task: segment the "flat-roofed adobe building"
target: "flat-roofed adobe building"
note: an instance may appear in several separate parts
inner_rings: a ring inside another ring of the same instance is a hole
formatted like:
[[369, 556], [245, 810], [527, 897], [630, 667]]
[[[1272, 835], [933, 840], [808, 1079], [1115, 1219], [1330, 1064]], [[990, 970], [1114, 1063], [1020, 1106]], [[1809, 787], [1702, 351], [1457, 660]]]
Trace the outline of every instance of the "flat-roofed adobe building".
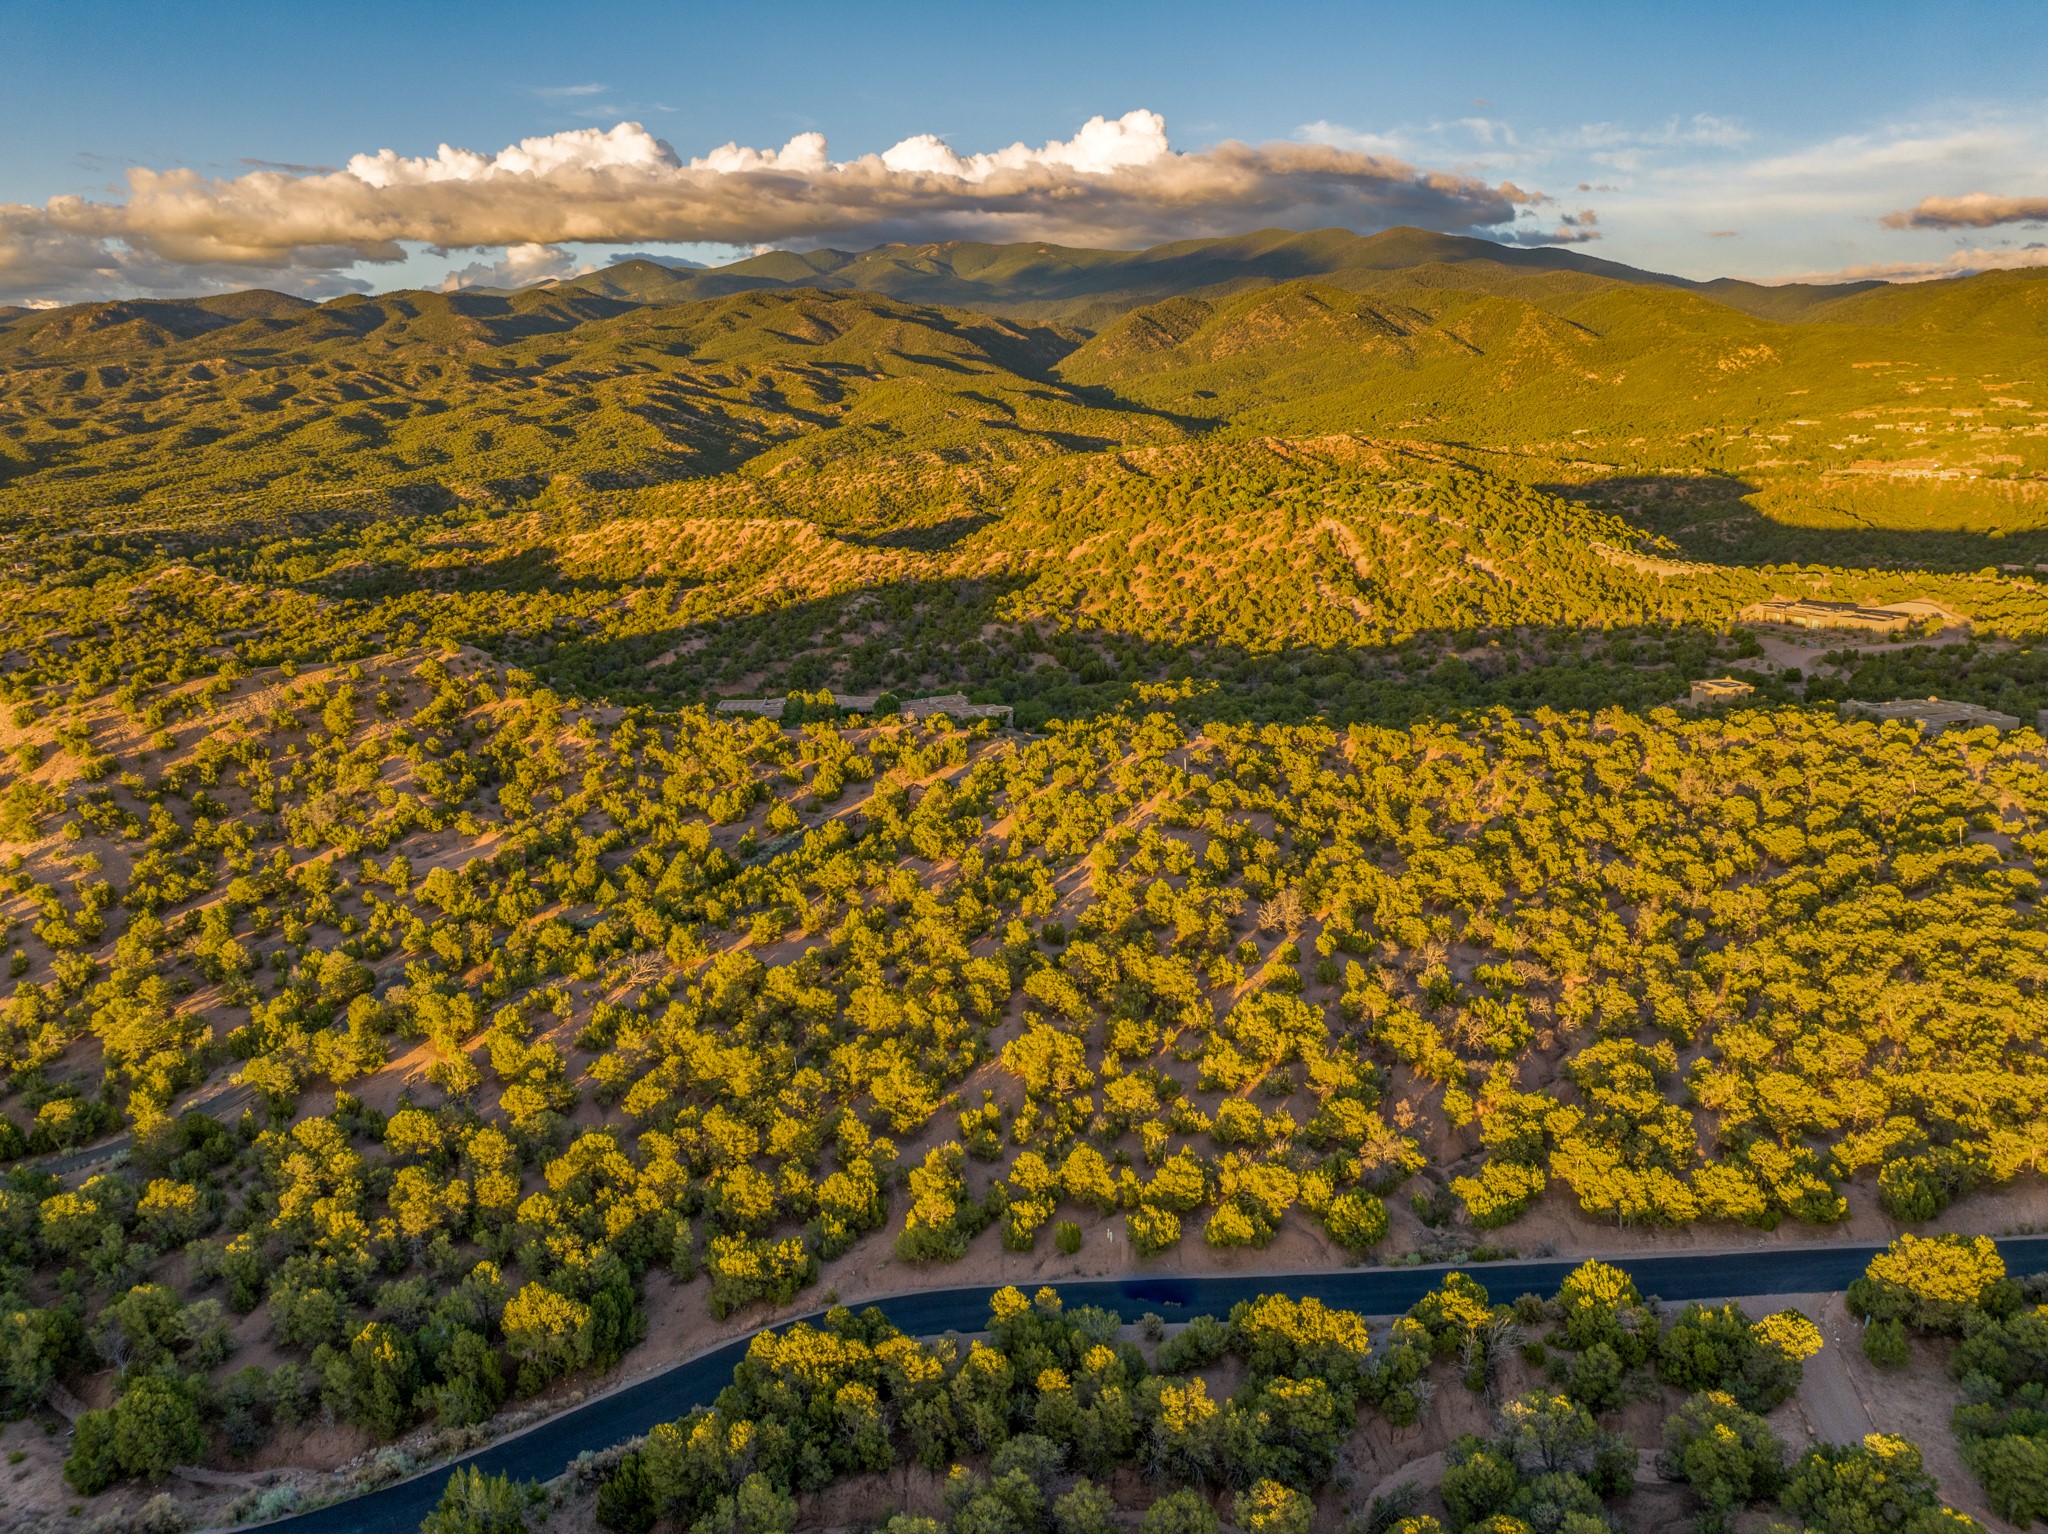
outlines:
[[[896, 710], [902, 717], [913, 720], [940, 715], [955, 719], [993, 718], [1008, 724], [1013, 720], [1014, 710], [1010, 705], [973, 703], [963, 694], [954, 693], [900, 700]], [[778, 720], [785, 716], [788, 701], [786, 697], [771, 698], [731, 698], [719, 700], [714, 709], [718, 714], [756, 715]], [[874, 709], [881, 699], [875, 694], [834, 694], [828, 706], [847, 712], [866, 714]]]
[[1725, 676], [1720, 678], [1695, 680], [1691, 685], [1688, 702], [1695, 707], [1705, 707], [1729, 703], [1754, 695], [1755, 689], [1751, 683]]
[[1854, 603], [1811, 600], [1775, 600], [1752, 605], [1738, 614], [1741, 622], [1778, 624], [1809, 629], [1846, 629], [1877, 633], [1903, 632], [1922, 614], [1902, 608], [1870, 607]]
[[2016, 717], [1977, 705], [1930, 698], [1923, 700], [1902, 700], [1880, 703], [1872, 703], [1850, 700], [1843, 705], [1845, 712], [1883, 721], [1891, 720], [1912, 723], [1930, 736], [1951, 728], [1971, 729], [1989, 726], [2002, 732], [2017, 728], [2022, 722]]

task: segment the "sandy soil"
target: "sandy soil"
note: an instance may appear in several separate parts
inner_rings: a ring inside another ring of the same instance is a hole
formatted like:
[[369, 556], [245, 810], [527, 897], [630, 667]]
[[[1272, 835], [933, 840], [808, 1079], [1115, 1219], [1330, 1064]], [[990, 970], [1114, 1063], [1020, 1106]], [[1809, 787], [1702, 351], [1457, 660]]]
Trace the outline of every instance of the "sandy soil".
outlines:
[[[1962, 643], [1971, 636], [1969, 623], [1947, 625], [1919, 639], [1897, 642], [1844, 629], [1808, 631], [1787, 626], [1743, 625], [1762, 647], [1764, 659], [1773, 670], [1796, 668], [1812, 675], [1821, 656], [1830, 651], [1852, 651], [1862, 655]], [[1927, 605], [1904, 602], [1887, 605], [1911, 609]]]

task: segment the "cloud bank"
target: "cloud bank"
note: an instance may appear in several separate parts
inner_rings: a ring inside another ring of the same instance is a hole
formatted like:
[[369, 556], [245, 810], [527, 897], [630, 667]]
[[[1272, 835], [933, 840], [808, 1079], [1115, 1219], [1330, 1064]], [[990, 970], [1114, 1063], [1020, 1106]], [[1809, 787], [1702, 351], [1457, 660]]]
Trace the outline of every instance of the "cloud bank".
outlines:
[[2017, 248], [1994, 249], [1981, 247], [1959, 250], [1938, 258], [1865, 263], [1765, 280], [1776, 282], [1832, 283], [1873, 280], [1897, 283], [1910, 283], [2004, 271], [2026, 271], [2048, 268], [2048, 245], [2032, 244]]
[[1881, 222], [1893, 229], [1928, 229], [1947, 230], [1992, 227], [2009, 224], [2048, 224], [2048, 197], [2016, 197], [1978, 192], [1955, 197], [1927, 196], [1911, 209], [1890, 213]]
[[1556, 243], [1598, 232], [1606, 254], [1640, 267], [1703, 278], [1737, 275], [1764, 281], [1910, 280], [2048, 265], [2016, 226], [2048, 224], [2048, 195], [1927, 196], [1937, 187], [2037, 188], [2048, 156], [2048, 115], [2036, 104], [2017, 107], [1978, 103], [1933, 114], [1875, 121], [1856, 131], [1802, 141], [1754, 129], [1741, 121], [1706, 113], [1647, 122], [1516, 123], [1497, 117], [1452, 116], [1364, 131], [1326, 120], [1302, 124], [1301, 137], [1417, 163], [1455, 166], [1561, 190], [1572, 186], [1597, 204], [1597, 223], [1531, 211], [1496, 239]]
[[59, 196], [42, 206], [0, 204], [0, 296], [87, 297], [117, 290], [159, 292], [256, 283], [331, 290], [356, 265], [399, 262], [418, 246], [441, 252], [640, 242], [811, 245], [953, 238], [1120, 246], [1241, 231], [1263, 225], [1375, 229], [1406, 222], [1449, 232], [1499, 232], [1544, 198], [1505, 181], [1419, 168], [1389, 154], [1331, 143], [1223, 143], [1192, 152], [1173, 149], [1160, 115], [1144, 110], [1089, 121], [1070, 139], [963, 156], [934, 135], [916, 135], [880, 153], [835, 162], [821, 133], [802, 133], [777, 150], [728, 144], [687, 160], [636, 122], [529, 138], [490, 155], [442, 144], [434, 155], [359, 154], [333, 172], [264, 167], [230, 179], [184, 170], [131, 169], [125, 201]]

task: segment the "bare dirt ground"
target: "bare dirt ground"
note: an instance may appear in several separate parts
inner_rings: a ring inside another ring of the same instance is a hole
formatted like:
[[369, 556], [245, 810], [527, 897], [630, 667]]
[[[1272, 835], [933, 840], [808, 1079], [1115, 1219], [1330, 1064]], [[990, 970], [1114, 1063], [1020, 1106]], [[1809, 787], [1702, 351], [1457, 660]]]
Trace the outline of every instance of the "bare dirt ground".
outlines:
[[[1953, 623], [1915, 639], [1898, 641], [1845, 629], [1802, 630], [1787, 626], [1743, 625], [1759, 643], [1771, 670], [1795, 668], [1812, 675], [1821, 656], [1831, 651], [1850, 651], [1864, 655], [1961, 643], [1971, 636], [1968, 623]], [[1888, 605], [1901, 608], [1916, 608], [1928, 605], [1902, 602]]]

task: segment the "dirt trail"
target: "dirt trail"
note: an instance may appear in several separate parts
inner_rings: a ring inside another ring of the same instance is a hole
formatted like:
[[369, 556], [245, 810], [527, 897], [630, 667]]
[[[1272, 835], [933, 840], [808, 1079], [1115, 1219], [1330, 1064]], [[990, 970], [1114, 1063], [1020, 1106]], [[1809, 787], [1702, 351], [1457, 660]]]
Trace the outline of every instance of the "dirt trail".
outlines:
[[1820, 1352], [1805, 1362], [1801, 1387], [1796, 1400], [1816, 1441], [1856, 1444], [1877, 1427], [1846, 1365], [1846, 1350], [1861, 1347], [1861, 1329], [1857, 1322], [1846, 1314], [1839, 1295], [1791, 1297], [1790, 1303], [1814, 1319], [1820, 1326], [1826, 1342]]

